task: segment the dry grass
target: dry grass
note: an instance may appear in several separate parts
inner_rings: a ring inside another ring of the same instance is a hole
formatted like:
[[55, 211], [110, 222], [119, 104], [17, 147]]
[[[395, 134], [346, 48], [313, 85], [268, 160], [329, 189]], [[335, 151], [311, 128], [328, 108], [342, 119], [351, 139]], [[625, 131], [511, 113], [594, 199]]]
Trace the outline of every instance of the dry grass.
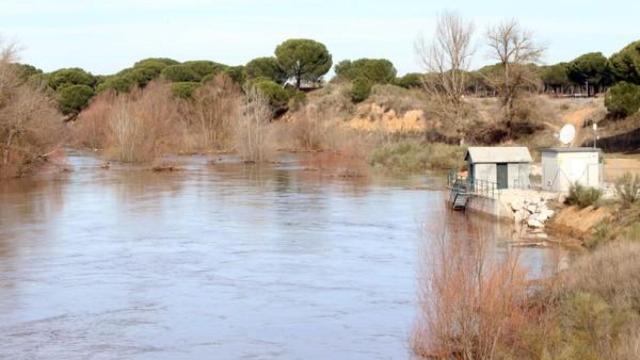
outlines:
[[63, 129], [62, 118], [58, 112], [54, 103], [44, 90], [44, 86], [36, 87], [21, 80], [16, 68], [10, 65], [16, 60], [15, 53], [15, 47], [10, 45], [4, 48], [0, 42], [0, 178], [20, 176], [33, 169], [35, 165], [47, 159], [48, 154], [59, 148], [63, 141]]

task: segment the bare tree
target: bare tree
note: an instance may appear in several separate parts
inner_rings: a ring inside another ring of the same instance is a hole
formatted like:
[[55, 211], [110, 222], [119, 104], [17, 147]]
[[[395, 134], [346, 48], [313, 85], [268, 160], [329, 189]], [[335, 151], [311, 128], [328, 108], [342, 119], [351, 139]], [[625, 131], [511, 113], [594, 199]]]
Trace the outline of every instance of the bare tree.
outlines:
[[472, 39], [474, 28], [472, 23], [464, 21], [456, 12], [446, 12], [438, 16], [436, 29], [433, 40], [428, 44], [423, 38], [418, 39], [415, 46], [417, 55], [425, 70], [424, 87], [434, 106], [435, 115], [443, 120], [454, 120], [458, 125], [462, 125], [460, 119], [464, 109], [463, 99], [466, 85], [466, 73], [468, 72], [473, 55]]
[[522, 89], [531, 85], [535, 80], [527, 65], [539, 62], [544, 52], [544, 47], [536, 43], [532, 32], [522, 28], [516, 20], [509, 20], [489, 28], [486, 35], [490, 57], [498, 61], [500, 66], [499, 76], [494, 79], [489, 79], [489, 83], [499, 92], [504, 107], [507, 121], [513, 120], [514, 114], [514, 103]]

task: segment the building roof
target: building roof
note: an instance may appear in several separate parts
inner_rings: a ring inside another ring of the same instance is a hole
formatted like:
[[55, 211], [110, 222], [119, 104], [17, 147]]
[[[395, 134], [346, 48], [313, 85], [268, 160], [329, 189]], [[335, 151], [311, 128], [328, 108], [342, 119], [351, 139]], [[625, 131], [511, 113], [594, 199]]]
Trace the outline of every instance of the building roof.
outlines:
[[529, 163], [533, 162], [532, 158], [527, 147], [522, 147], [469, 147], [464, 158], [472, 163]]
[[540, 150], [542, 152], [567, 153], [586, 152], [600, 152], [601, 150], [597, 148], [587, 147], [557, 147], [553, 148], [545, 148]]

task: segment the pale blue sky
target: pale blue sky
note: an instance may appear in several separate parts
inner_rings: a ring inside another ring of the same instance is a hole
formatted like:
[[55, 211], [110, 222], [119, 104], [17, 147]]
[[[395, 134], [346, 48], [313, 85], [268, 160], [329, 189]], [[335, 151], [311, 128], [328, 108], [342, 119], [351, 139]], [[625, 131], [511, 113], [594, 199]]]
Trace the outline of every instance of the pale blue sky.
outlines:
[[271, 55], [276, 45], [288, 38], [311, 38], [325, 43], [331, 52], [335, 62], [347, 58], [384, 57], [393, 61], [400, 73], [420, 70], [414, 54], [414, 41], [421, 32], [428, 39], [433, 31], [435, 15], [444, 10], [458, 11], [462, 16], [474, 22], [477, 29], [475, 39], [477, 49], [474, 66], [489, 63], [482, 36], [487, 25], [504, 19], [515, 18], [525, 27], [535, 32], [537, 39], [548, 47], [545, 63], [569, 60], [585, 52], [602, 51], [607, 56], [634, 40], [640, 39], [640, 1], [537, 0], [524, 3], [494, 0], [474, 1], [452, 0], [448, 1], [410, 0], [379, 1], [347, 0], [116, 0], [0, 0], [0, 34], [6, 39], [18, 42], [22, 48], [21, 61], [33, 64], [48, 71], [63, 67], [78, 66], [98, 74], [111, 73], [126, 67], [141, 58], [156, 56], [170, 57], [179, 60], [208, 59], [234, 65], [243, 64], [254, 57]]

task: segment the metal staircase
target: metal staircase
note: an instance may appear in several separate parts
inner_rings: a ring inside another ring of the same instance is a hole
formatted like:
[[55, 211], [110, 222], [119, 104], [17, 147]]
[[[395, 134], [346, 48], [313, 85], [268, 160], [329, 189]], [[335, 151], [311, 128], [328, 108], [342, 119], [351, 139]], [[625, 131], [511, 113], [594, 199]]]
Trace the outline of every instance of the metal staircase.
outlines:
[[495, 199], [499, 198], [500, 194], [496, 183], [483, 180], [473, 180], [466, 177], [461, 177], [454, 171], [450, 171], [448, 178], [448, 188], [450, 189], [449, 202], [454, 210], [465, 210], [469, 199], [474, 196]]
[[456, 175], [455, 172], [450, 172], [448, 180], [448, 186], [450, 190], [449, 202], [454, 210], [465, 210], [468, 200], [470, 195], [468, 190], [469, 188], [467, 179]]

